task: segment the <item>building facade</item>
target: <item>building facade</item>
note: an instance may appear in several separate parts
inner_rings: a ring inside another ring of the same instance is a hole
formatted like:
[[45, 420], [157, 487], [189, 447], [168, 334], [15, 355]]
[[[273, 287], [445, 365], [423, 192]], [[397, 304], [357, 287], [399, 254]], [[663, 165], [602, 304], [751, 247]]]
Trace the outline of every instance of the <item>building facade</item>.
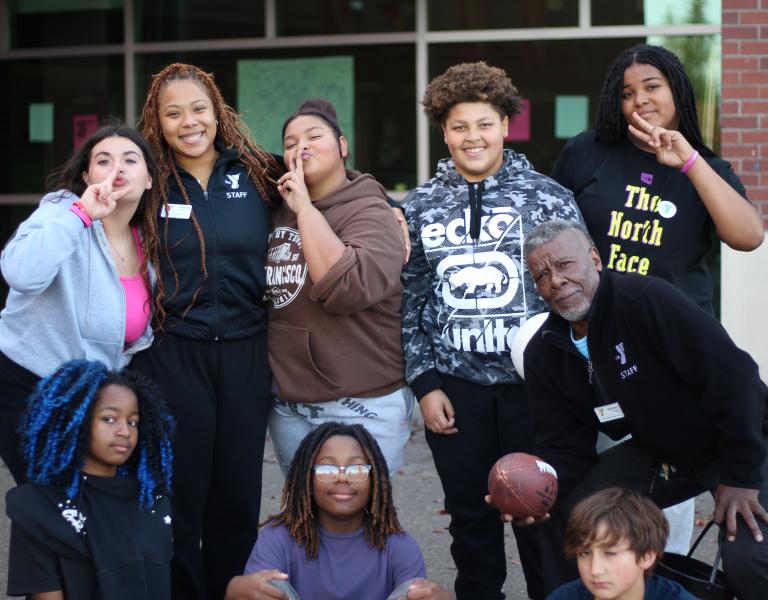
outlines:
[[106, 118], [115, 118], [136, 124], [151, 75], [170, 62], [189, 62], [213, 72], [225, 96], [272, 151], [284, 118], [299, 104], [296, 95], [343, 94], [355, 168], [371, 172], [396, 196], [428, 178], [437, 160], [446, 154], [440, 134], [430, 129], [418, 103], [429, 80], [453, 63], [482, 60], [507, 70], [526, 102], [526, 112], [513, 123], [509, 145], [526, 154], [539, 171], [549, 172], [566, 139], [589, 125], [594, 118], [600, 85], [608, 64], [621, 50], [639, 42], [659, 43], [678, 53], [695, 83], [704, 138], [735, 166], [768, 224], [768, 0], [435, 0], [52, 0], [0, 0], [0, 79], [4, 114], [0, 171], [0, 237], [5, 240], [39, 200], [48, 173], [67, 158], [79, 140]]

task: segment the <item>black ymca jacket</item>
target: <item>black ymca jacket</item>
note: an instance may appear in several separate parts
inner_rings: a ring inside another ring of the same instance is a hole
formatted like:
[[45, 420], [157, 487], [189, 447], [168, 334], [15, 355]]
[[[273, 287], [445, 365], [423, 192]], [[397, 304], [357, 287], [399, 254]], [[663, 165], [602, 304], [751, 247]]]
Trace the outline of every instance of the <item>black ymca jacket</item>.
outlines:
[[[201, 268], [201, 246], [191, 218], [184, 218], [187, 213], [170, 208], [168, 218], [163, 209], [158, 216], [158, 228], [161, 240], [160, 265], [166, 296], [164, 303], [166, 314], [165, 330], [176, 335], [200, 340], [239, 339], [263, 331], [266, 325], [266, 311], [262, 302], [265, 286], [264, 264], [270, 224], [269, 207], [248, 176], [246, 168], [238, 159], [238, 152], [216, 144], [219, 154], [205, 192], [193, 176], [178, 167], [179, 173], [202, 231], [205, 247], [207, 280], [204, 284]], [[169, 180], [168, 203], [182, 205], [186, 202], [175, 180], [172, 176]], [[188, 309], [198, 288], [199, 293], [192, 307]]]
[[[721, 459], [721, 484], [757, 489], [761, 481], [760, 469], [765, 459], [766, 403], [768, 392], [750, 355], [736, 347], [720, 323], [667, 282], [657, 278], [619, 274], [604, 270], [588, 316], [588, 337], [589, 361], [579, 354], [570, 339], [569, 323], [552, 312], [525, 350], [525, 382], [533, 416], [536, 452], [557, 469], [561, 490], [572, 489], [596, 459], [595, 444], [598, 429], [616, 440], [631, 432], [635, 442], [653, 452], [661, 461], [685, 469]], [[594, 408], [618, 402], [625, 417], [600, 424]]]

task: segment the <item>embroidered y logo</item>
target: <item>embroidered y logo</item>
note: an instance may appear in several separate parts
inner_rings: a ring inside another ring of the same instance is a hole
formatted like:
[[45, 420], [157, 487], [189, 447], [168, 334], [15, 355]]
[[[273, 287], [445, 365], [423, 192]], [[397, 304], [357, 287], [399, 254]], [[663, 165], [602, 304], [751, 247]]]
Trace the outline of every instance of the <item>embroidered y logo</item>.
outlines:
[[615, 346], [615, 348], [619, 354], [614, 358], [620, 362], [620, 365], [625, 365], [627, 361], [623, 341]]
[[233, 175], [227, 174], [226, 177], [230, 186], [232, 190], [238, 189], [239, 187], [239, 180], [240, 174], [235, 174]]

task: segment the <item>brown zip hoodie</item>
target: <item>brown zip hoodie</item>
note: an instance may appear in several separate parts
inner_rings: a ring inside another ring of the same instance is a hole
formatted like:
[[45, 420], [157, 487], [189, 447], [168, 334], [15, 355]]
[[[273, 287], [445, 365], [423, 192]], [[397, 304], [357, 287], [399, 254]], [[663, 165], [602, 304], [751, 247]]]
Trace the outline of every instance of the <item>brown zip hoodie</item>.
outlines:
[[308, 403], [329, 401], [345, 397], [375, 397], [385, 395], [404, 386], [404, 367], [401, 343], [401, 293], [400, 273], [404, 256], [401, 230], [386, 200], [386, 191], [372, 176], [348, 170], [349, 182], [331, 194], [313, 202], [345, 246], [344, 254], [320, 281], [311, 281], [303, 253], [295, 215], [284, 204], [274, 214], [266, 265], [267, 295], [269, 302], [269, 358], [276, 396], [284, 401]]

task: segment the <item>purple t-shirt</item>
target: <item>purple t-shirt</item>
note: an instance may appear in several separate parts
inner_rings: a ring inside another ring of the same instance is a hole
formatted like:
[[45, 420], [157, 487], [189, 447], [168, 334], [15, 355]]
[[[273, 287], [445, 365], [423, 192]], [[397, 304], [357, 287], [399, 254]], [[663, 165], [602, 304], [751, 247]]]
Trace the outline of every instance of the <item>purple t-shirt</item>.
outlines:
[[260, 530], [258, 538], [245, 567], [245, 574], [267, 569], [277, 569], [289, 575], [289, 581], [303, 600], [340, 600], [354, 598], [365, 598], [369, 600], [385, 600], [396, 587], [409, 579], [427, 577], [422, 554], [416, 541], [406, 533], [390, 535], [383, 550], [372, 549], [365, 541], [363, 528], [351, 534], [335, 534], [320, 529], [320, 542], [317, 559], [307, 560], [304, 547], [296, 543], [290, 536], [286, 527], [268, 525]]

